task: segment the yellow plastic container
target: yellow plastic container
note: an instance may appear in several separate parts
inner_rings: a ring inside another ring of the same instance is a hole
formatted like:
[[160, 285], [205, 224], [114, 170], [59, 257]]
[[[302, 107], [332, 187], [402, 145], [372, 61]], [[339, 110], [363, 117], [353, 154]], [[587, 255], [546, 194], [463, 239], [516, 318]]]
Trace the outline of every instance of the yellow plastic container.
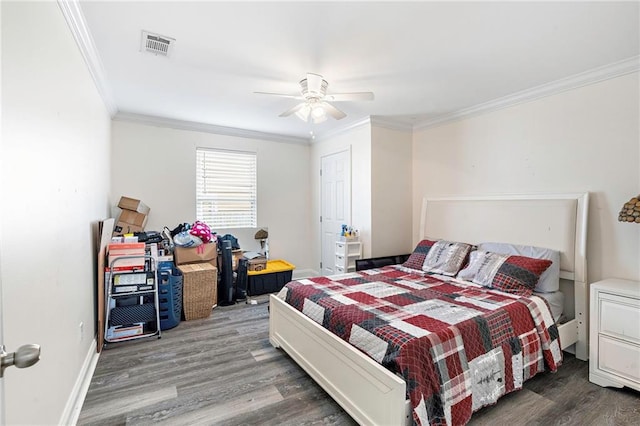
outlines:
[[292, 280], [292, 272], [295, 267], [294, 265], [283, 260], [269, 260], [265, 269], [258, 271], [248, 271], [248, 284], [247, 293], [250, 295], [256, 295], [277, 292], [287, 283]]
[[268, 260], [266, 268], [262, 270], [258, 271], [249, 271], [247, 272], [249, 276], [260, 275], [279, 272], [291, 271], [296, 268], [294, 265], [285, 261], [285, 260], [278, 259], [276, 260]]

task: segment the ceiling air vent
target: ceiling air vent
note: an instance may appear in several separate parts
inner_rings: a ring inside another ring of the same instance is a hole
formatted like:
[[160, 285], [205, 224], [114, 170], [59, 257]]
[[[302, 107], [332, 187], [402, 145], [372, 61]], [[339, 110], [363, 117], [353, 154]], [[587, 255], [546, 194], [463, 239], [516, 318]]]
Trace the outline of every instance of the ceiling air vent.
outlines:
[[147, 52], [152, 53], [156, 55], [169, 56], [173, 47], [175, 43], [175, 39], [157, 34], [151, 33], [146, 31], [142, 31], [141, 52]]

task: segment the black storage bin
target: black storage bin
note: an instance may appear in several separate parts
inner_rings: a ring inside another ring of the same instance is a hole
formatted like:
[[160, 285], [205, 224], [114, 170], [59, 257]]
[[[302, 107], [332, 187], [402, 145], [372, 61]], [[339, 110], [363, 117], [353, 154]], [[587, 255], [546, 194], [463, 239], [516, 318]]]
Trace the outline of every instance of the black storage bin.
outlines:
[[292, 270], [287, 271], [276, 272], [258, 275], [249, 275], [248, 280], [248, 295], [258, 295], [277, 292], [281, 290], [284, 285], [291, 281], [292, 277]]
[[181, 271], [172, 266], [169, 268], [163, 268], [158, 271], [159, 285], [158, 290], [160, 325], [161, 330], [165, 330], [173, 328], [179, 324], [181, 319], [182, 303], [183, 279]]

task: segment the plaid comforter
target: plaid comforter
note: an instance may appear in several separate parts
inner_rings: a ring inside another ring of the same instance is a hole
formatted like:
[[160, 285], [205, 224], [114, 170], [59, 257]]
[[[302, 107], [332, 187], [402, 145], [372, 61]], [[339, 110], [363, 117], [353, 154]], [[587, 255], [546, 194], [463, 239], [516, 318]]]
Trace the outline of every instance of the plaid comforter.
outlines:
[[484, 406], [495, 403], [502, 395], [521, 388], [524, 381], [547, 368], [555, 372], [562, 360], [558, 331], [545, 300], [535, 296], [521, 297], [458, 282], [441, 276], [425, 275], [418, 271], [396, 266], [345, 274], [292, 281], [281, 290], [279, 297], [392, 371], [402, 375], [407, 385], [407, 394], [413, 408], [413, 420], [416, 425], [458, 425], [467, 423], [473, 412]]

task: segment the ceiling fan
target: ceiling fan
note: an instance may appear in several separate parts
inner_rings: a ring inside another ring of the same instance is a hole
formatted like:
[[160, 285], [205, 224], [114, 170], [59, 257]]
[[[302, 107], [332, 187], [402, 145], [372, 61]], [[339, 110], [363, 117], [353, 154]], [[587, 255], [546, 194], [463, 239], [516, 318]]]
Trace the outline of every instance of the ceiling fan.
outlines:
[[299, 104], [280, 114], [280, 117], [287, 117], [295, 113], [297, 117], [306, 122], [320, 123], [324, 121], [330, 116], [337, 120], [344, 118], [346, 114], [328, 102], [373, 100], [375, 95], [371, 92], [362, 92], [342, 93], [326, 94], [328, 83], [321, 75], [311, 73], [307, 73], [306, 78], [300, 81], [301, 90], [301, 94], [286, 94], [263, 92], [253, 92], [257, 94], [263, 94], [302, 100]]

